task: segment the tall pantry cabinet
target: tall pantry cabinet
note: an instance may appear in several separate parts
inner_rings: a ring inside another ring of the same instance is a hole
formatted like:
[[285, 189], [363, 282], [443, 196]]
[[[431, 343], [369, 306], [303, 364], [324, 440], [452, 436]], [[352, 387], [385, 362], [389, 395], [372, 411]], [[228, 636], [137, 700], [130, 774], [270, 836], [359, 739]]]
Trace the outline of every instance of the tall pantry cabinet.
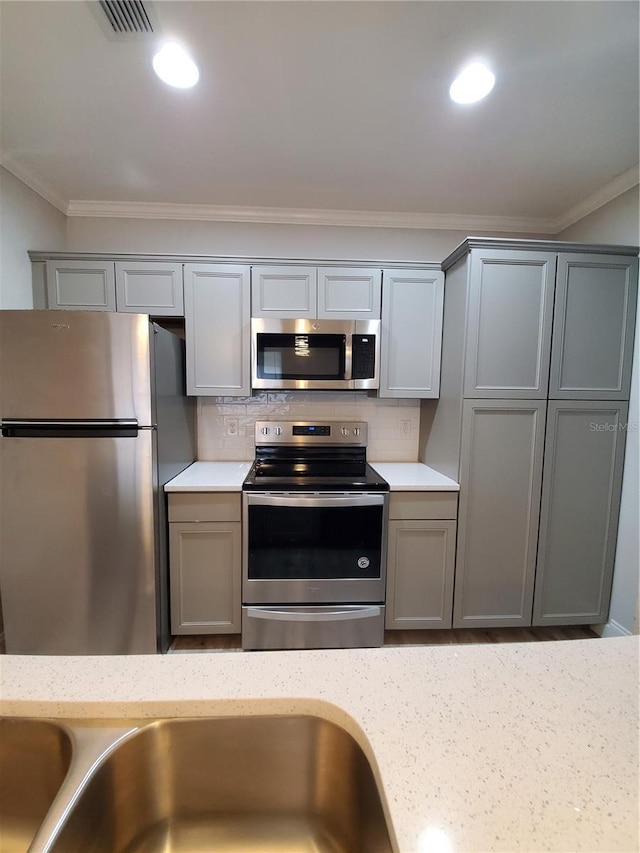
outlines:
[[444, 262], [446, 272], [441, 394], [437, 409], [423, 402], [422, 455], [426, 463], [461, 482], [453, 621], [453, 627], [492, 627], [561, 624], [593, 624], [607, 621], [616, 540], [630, 385], [638, 280], [637, 248], [477, 238], [469, 238]]

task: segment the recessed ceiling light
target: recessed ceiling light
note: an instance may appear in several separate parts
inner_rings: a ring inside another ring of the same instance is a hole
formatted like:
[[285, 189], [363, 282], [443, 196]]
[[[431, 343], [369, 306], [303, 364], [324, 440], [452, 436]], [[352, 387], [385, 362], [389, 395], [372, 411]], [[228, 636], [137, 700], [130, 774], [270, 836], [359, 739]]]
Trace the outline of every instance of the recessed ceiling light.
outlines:
[[153, 59], [153, 66], [154, 70], [161, 80], [169, 85], [179, 88], [190, 88], [198, 82], [199, 76], [198, 67], [185, 50], [178, 44], [170, 42], [164, 45], [155, 55]]
[[468, 104], [476, 102], [487, 96], [493, 88], [495, 83], [495, 76], [484, 64], [477, 62], [466, 66], [452, 83], [449, 92], [451, 99], [457, 103]]

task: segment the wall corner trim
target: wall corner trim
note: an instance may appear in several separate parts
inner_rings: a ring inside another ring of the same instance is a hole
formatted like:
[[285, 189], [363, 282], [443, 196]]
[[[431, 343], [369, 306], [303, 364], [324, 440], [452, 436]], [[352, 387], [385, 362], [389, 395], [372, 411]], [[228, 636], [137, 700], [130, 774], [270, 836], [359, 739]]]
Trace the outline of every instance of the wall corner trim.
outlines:
[[604, 625], [592, 626], [592, 629], [599, 633], [602, 638], [620, 637], [627, 636], [632, 636], [632, 632], [614, 620], [611, 620]]

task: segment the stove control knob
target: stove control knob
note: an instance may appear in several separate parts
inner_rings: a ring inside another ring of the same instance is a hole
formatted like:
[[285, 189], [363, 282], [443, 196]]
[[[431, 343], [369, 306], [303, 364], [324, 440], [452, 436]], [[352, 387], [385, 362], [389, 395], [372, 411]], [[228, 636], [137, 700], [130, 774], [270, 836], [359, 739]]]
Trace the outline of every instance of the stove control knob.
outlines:
[[282, 428], [280, 427], [275, 427], [274, 431], [275, 435], [277, 435], [278, 436], [282, 434]]
[[348, 436], [350, 431], [349, 430], [348, 428], [344, 427], [342, 427], [341, 432], [343, 436]]
[[261, 429], [261, 433], [266, 436], [270, 434], [270, 428], [268, 427], [264, 427]]
[[356, 428], [358, 427], [354, 428], [353, 433], [356, 436], [360, 436], [361, 431], [360, 428]]

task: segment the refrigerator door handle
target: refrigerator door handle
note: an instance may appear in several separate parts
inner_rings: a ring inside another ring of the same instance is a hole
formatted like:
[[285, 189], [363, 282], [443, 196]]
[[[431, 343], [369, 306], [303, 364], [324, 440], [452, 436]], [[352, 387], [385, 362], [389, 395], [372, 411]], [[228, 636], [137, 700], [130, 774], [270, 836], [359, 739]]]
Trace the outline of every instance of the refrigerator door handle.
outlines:
[[3, 419], [1, 423], [1, 433], [4, 438], [72, 438], [91, 437], [100, 438], [137, 437], [140, 427], [136, 419], [91, 419], [87, 420], [67, 419], [48, 420], [44, 419]]

